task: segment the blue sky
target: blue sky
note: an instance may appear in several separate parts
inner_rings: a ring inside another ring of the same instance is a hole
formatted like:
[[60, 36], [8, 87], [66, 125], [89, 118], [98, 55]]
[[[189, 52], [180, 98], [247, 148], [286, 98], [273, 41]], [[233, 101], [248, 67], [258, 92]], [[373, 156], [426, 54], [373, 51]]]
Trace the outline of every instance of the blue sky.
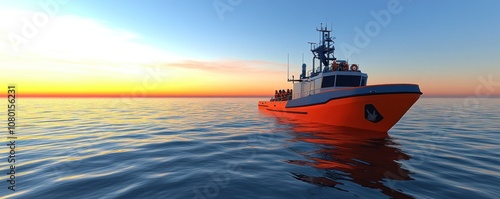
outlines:
[[[357, 26], [363, 29], [365, 24], [374, 19], [369, 12], [387, 9], [388, 1], [288, 1], [284, 0], [266, 1], [235, 0], [238, 4], [234, 6], [227, 0], [216, 0], [234, 9], [225, 12], [223, 21], [219, 16], [212, 0], [196, 1], [169, 0], [165, 1], [144, 1], [122, 0], [98, 1], [94, 0], [84, 1], [71, 0], [61, 8], [61, 13], [91, 18], [113, 27], [139, 33], [141, 41], [159, 47], [183, 52], [201, 57], [212, 58], [226, 57], [246, 59], [270, 59], [279, 61], [285, 58], [287, 53], [297, 57], [299, 63], [302, 52], [309, 56], [307, 41], [316, 41], [318, 36], [314, 29], [321, 23], [333, 24], [338, 42], [351, 42], [355, 33], [353, 28]], [[500, 32], [500, 15], [498, 11], [500, 2], [495, 0], [465, 1], [461, 0], [423, 1], [399, 0], [402, 12], [392, 16], [390, 24], [382, 29], [380, 34], [374, 38], [366, 50], [371, 50], [371, 46], [388, 50], [404, 48], [410, 53], [424, 57], [433, 55], [428, 52], [438, 51], [443, 57], [448, 54], [473, 55], [476, 48], [499, 52], [498, 44], [500, 40], [497, 36]], [[34, 10], [40, 9], [36, 3], [19, 3], [6, 0], [7, 5], [19, 6]]]
[[[112, 28], [124, 30], [137, 34], [136, 42], [157, 48], [175, 52], [193, 60], [260, 60], [272, 62], [285, 63], [288, 52], [293, 69], [299, 72], [302, 54], [306, 55], [306, 64], [310, 64], [311, 55], [307, 41], [318, 41], [318, 34], [314, 29], [321, 23], [333, 24], [337, 45], [336, 58], [347, 58], [353, 63], [359, 63], [363, 71], [369, 73], [371, 79], [378, 83], [386, 83], [390, 80], [398, 80], [424, 81], [442, 82], [439, 77], [462, 79], [473, 82], [481, 75], [497, 74], [493, 79], [500, 79], [500, 62], [496, 58], [500, 53], [500, 1], [492, 0], [469, 1], [459, 0], [423, 1], [411, 0], [389, 0], [367, 1], [356, 0], [344, 1], [305, 1], [221, 0], [187, 1], [183, 0], [151, 1], [114, 0], [104, 1], [91, 0], [85, 1], [72, 0], [61, 6], [59, 15], [74, 15], [93, 20]], [[366, 33], [365, 28], [371, 22], [378, 23], [380, 28], [375, 35], [369, 37], [369, 43], [347, 57], [347, 53], [339, 49], [340, 43], [354, 45], [358, 28]], [[3, 6], [39, 11], [38, 1], [1, 1]], [[383, 27], [371, 13], [378, 13], [387, 11], [393, 2], [401, 12], [390, 14], [391, 20]], [[232, 9], [220, 14], [213, 3]], [[282, 69], [283, 65], [275, 65], [276, 69]]]

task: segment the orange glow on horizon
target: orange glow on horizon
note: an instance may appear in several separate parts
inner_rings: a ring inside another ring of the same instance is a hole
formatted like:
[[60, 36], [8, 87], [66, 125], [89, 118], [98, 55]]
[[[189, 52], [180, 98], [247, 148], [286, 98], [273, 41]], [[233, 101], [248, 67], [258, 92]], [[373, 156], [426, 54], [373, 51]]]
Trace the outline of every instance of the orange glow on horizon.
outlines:
[[[150, 98], [173, 97], [268, 97], [272, 95], [254, 93], [242, 94], [229, 94], [231, 93], [226, 94], [222, 93], [218, 94], [202, 94], [194, 93], [190, 94], [160, 93], [136, 94], [138, 93], [17, 93], [15, 97], [24, 98], [124, 98], [122, 97], [129, 98]], [[8, 94], [1, 94], [0, 97], [6, 97]]]
[[[136, 92], [127, 92], [123, 93], [117, 92], [108, 93], [90, 92], [84, 92], [80, 93], [74, 92], [49, 92], [45, 93], [35, 92], [31, 93], [29, 92], [25, 93], [17, 91], [16, 97], [23, 98], [125, 98], [154, 98], [171, 97], [175, 98], [180, 97], [231, 97], [263, 97], [265, 98], [274, 96], [274, 89], [263, 88], [262, 90], [251, 90], [248, 92], [239, 92], [235, 91], [231, 92], [212, 92], [208, 91], [202, 92], [148, 92], [144, 93]], [[435, 89], [422, 89], [421, 85], [421, 90], [423, 93], [422, 97], [495, 97], [493, 98], [500, 97], [500, 94], [496, 93], [488, 93], [484, 92], [477, 96], [470, 92], [465, 91], [459, 92], [453, 89], [447, 91], [434, 88]], [[7, 97], [7, 92], [1, 92], [0, 97]], [[280, 89], [287, 89], [291, 87], [284, 87]]]

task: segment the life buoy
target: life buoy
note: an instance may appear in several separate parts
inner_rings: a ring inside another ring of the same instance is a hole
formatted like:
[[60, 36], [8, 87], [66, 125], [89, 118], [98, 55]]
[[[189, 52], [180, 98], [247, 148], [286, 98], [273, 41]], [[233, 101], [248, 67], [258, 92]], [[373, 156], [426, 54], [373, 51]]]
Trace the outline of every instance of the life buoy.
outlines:
[[350, 68], [352, 72], [353, 71], [358, 71], [358, 65], [356, 64], [352, 64]]

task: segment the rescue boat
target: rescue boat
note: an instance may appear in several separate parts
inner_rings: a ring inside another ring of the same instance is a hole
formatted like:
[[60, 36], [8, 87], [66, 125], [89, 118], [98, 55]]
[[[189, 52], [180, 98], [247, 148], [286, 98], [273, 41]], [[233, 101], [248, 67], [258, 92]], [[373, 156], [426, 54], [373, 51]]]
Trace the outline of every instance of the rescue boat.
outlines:
[[[310, 43], [313, 55], [312, 70], [306, 72], [307, 66], [303, 63], [300, 79], [288, 79], [293, 85], [293, 89], [276, 91], [274, 97], [267, 101], [258, 101], [259, 110], [269, 112], [279, 117], [285, 117], [291, 119], [351, 128], [383, 132], [389, 131], [403, 116], [419, 98], [422, 94], [418, 85], [414, 84], [397, 84], [367, 85], [368, 75], [362, 72], [357, 64], [350, 64], [345, 60], [340, 60], [334, 57], [334, 42], [331, 36], [332, 30], [322, 26], [317, 31], [321, 34], [319, 43]], [[319, 67], [315, 66], [315, 60], [319, 60]]]

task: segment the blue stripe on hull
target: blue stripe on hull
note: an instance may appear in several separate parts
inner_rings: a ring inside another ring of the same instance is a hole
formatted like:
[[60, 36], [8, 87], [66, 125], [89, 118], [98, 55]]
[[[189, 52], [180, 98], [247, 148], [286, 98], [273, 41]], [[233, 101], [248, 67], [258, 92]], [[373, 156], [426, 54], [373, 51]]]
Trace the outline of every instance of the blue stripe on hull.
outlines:
[[384, 94], [388, 94], [409, 93], [422, 94], [420, 90], [418, 85], [410, 84], [393, 84], [389, 85], [376, 85], [370, 86], [341, 89], [320, 93], [313, 95], [308, 96], [293, 100], [288, 101], [285, 108], [292, 108], [308, 106], [322, 104], [326, 103], [331, 100], [335, 99], [351, 97], [358, 96], [373, 95]]

